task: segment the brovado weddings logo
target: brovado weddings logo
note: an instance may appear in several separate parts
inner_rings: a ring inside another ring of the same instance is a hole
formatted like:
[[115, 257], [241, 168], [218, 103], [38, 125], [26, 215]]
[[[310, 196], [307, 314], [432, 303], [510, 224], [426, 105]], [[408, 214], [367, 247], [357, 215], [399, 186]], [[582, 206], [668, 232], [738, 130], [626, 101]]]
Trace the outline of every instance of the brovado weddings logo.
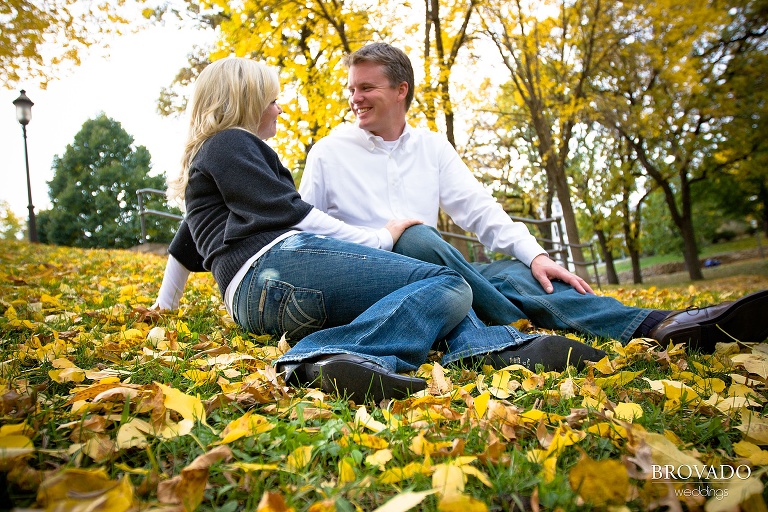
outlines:
[[[652, 480], [659, 482], [678, 482], [690, 484], [693, 486], [681, 489], [675, 489], [675, 494], [679, 496], [714, 498], [719, 500], [728, 496], [727, 482], [734, 479], [745, 480], [751, 476], [751, 468], [747, 465], [741, 465], [737, 466], [725, 465], [714, 466], [710, 465], [691, 465], [685, 464], [676, 466], [672, 465], [661, 465], [651, 464]], [[717, 482], [717, 488], [711, 487], [709, 484]]]

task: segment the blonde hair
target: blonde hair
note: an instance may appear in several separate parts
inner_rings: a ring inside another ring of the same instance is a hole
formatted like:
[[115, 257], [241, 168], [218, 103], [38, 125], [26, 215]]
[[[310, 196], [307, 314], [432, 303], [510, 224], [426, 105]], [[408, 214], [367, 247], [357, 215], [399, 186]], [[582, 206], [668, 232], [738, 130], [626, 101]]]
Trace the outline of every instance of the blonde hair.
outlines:
[[181, 163], [181, 170], [178, 176], [168, 179], [167, 195], [169, 199], [183, 202], [189, 177], [189, 168], [193, 159], [205, 141], [220, 131], [232, 128], [240, 128], [256, 134], [263, 114], [271, 102], [275, 100], [279, 92], [278, 76], [275, 70], [263, 63], [244, 58], [231, 57], [212, 62], [200, 74], [195, 83], [194, 90], [187, 111], [189, 118], [189, 128]]

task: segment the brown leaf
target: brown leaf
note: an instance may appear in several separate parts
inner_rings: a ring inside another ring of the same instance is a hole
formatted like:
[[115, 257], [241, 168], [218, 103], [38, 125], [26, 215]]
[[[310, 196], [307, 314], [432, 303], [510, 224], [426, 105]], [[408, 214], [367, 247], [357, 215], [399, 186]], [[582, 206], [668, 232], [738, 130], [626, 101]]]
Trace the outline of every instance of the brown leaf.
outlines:
[[652, 474], [653, 466], [652, 452], [650, 446], [644, 444], [637, 448], [633, 456], [629, 456], [627, 455], [623, 457], [624, 463], [628, 473], [631, 478], [640, 479], [640, 480], [649, 478]]
[[153, 392], [149, 401], [151, 405], [151, 416], [150, 423], [155, 431], [160, 431], [165, 423], [166, 409], [164, 402], [164, 396], [159, 386], [153, 384], [151, 388]]
[[136, 320], [136, 322], [147, 323], [154, 323], [158, 321], [162, 316], [159, 310], [152, 309], [142, 306], [137, 306], [132, 309], [131, 314]]
[[450, 392], [454, 388], [449, 378], [446, 377], [444, 368], [435, 362], [431, 374], [432, 378], [429, 385], [429, 393], [438, 396], [444, 395]]
[[208, 481], [209, 467], [216, 462], [229, 459], [232, 455], [231, 450], [225, 446], [218, 446], [212, 450], [199, 456], [195, 460], [182, 470], [181, 474], [169, 480], [160, 483], [158, 487], [158, 499], [163, 503], [180, 504], [185, 512], [190, 512], [196, 509], [202, 501], [203, 494]]
[[0, 396], [0, 414], [10, 416], [13, 418], [24, 418], [35, 412], [37, 408], [36, 391], [33, 389], [28, 389], [24, 392], [20, 393], [14, 390], [9, 390]]
[[117, 447], [115, 442], [110, 439], [106, 434], [96, 434], [86, 440], [82, 447], [82, 452], [92, 458], [95, 462], [100, 463], [105, 462], [118, 452]]
[[77, 424], [70, 435], [70, 440], [76, 443], [83, 442], [97, 433], [104, 433], [107, 428], [107, 424], [108, 420], [104, 416], [96, 415], [85, 419]]
[[25, 463], [15, 463], [7, 474], [8, 483], [13, 483], [21, 489], [27, 491], [36, 491], [43, 480], [43, 472], [36, 469], [34, 469]]

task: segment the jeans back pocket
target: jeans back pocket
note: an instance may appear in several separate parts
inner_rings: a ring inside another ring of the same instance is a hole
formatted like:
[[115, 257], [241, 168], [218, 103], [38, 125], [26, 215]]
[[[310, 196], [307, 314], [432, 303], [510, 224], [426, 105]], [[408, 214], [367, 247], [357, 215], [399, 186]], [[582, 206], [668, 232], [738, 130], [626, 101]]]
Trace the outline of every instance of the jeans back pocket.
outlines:
[[259, 317], [262, 331], [277, 336], [285, 334], [288, 339], [298, 340], [323, 328], [327, 320], [327, 316], [322, 292], [318, 290], [296, 287], [286, 282], [271, 279], [267, 279], [262, 290], [259, 305]]

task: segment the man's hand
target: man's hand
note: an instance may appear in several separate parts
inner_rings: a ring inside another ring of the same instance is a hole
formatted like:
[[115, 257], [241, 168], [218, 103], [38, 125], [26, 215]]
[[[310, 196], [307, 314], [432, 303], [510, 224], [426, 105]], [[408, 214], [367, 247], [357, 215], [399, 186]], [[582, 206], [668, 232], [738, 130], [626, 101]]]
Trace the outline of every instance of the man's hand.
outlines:
[[595, 294], [590, 286], [585, 280], [562, 267], [555, 262], [546, 254], [540, 254], [533, 259], [530, 266], [532, 274], [539, 282], [547, 293], [553, 293], [553, 287], [551, 280], [557, 279], [571, 285], [577, 291], [582, 294], [590, 293]]
[[423, 224], [422, 220], [414, 219], [393, 219], [388, 222], [385, 227], [391, 234], [393, 239], [393, 243], [397, 243], [399, 238], [406, 229], [414, 225]]

